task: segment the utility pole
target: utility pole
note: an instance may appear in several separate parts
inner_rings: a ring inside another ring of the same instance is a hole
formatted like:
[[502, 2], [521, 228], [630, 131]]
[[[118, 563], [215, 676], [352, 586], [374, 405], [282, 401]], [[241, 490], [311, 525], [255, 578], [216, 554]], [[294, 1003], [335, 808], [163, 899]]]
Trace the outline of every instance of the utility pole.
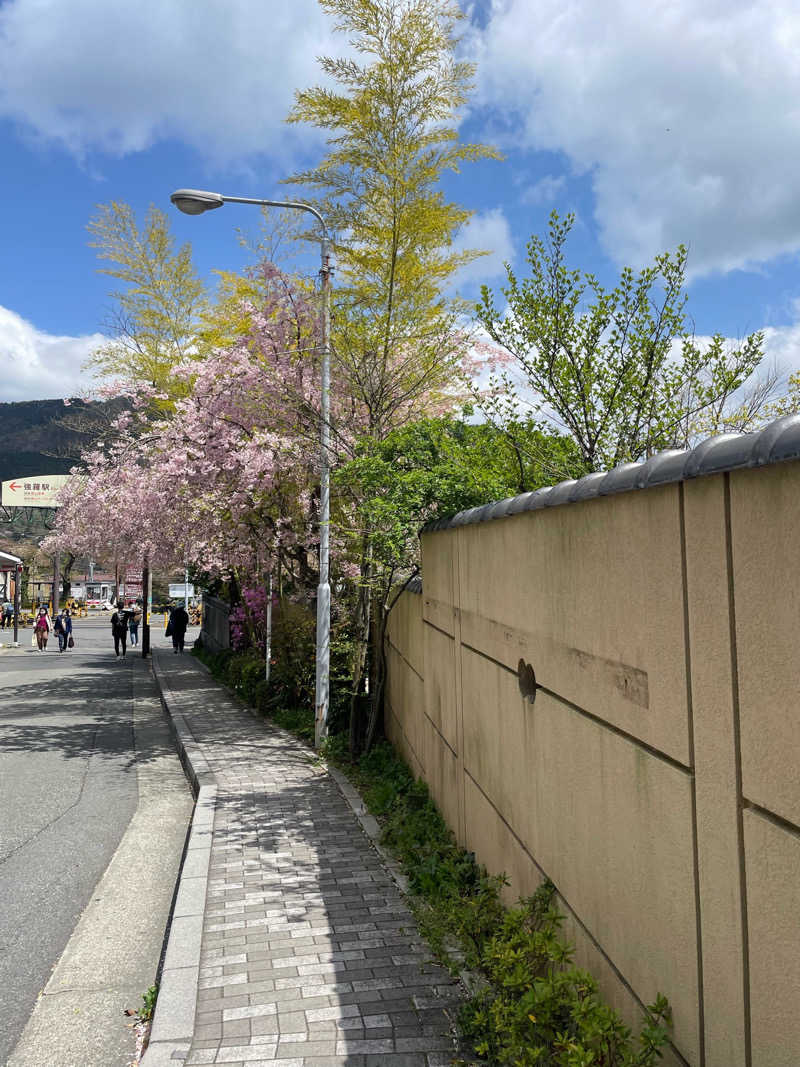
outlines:
[[15, 568], [14, 601], [14, 636], [13, 643], [16, 648], [18, 645], [18, 627], [20, 607], [20, 590], [22, 574], [22, 566], [18, 563]]

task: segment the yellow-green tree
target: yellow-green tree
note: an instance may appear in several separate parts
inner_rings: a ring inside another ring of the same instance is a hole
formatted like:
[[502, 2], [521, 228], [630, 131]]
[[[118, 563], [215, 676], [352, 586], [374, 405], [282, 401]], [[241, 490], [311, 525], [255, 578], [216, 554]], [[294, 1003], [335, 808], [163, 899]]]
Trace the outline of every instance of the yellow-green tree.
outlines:
[[204, 285], [195, 272], [189, 243], [177, 249], [165, 214], [151, 205], [141, 229], [129, 204], [114, 201], [100, 206], [88, 225], [91, 242], [103, 264], [98, 270], [123, 284], [111, 293], [113, 304], [106, 326], [112, 337], [89, 357], [87, 364], [98, 377], [131, 385], [149, 385], [169, 397], [180, 394], [183, 387], [172, 378], [175, 365], [199, 355], [201, 322], [208, 313], [208, 303]]
[[431, 408], [452, 381], [454, 365], [464, 343], [453, 327], [458, 306], [445, 292], [456, 270], [483, 252], [453, 250], [453, 240], [472, 212], [447, 200], [438, 184], [445, 171], [457, 171], [463, 162], [497, 155], [484, 145], [460, 143], [454, 117], [466, 101], [474, 71], [472, 64], [455, 60], [456, 30], [462, 12], [448, 0], [319, 0], [322, 8], [336, 19], [336, 30], [349, 36], [351, 46], [362, 60], [324, 57], [319, 62], [335, 87], [317, 87], [299, 92], [289, 122], [310, 124], [328, 132], [328, 152], [319, 164], [289, 179], [313, 192], [337, 239], [334, 246], [337, 268], [332, 339], [339, 383], [345, 381], [368, 434], [379, 439], [400, 423]]
[[[331, 334], [335, 381], [350, 402], [347, 435], [332, 426], [334, 446], [348, 446], [357, 438], [379, 442], [408, 420], [452, 406], [452, 387], [457, 378], [466, 340], [455, 327], [460, 306], [447, 291], [457, 270], [482, 252], [454, 250], [454, 239], [472, 212], [446, 199], [440, 186], [442, 176], [465, 162], [498, 155], [491, 147], [461, 143], [454, 122], [471, 89], [474, 67], [455, 58], [460, 9], [449, 0], [320, 0], [321, 8], [335, 19], [337, 31], [347, 35], [356, 58], [322, 58], [320, 62], [329, 84], [299, 92], [289, 122], [309, 124], [327, 132], [327, 153], [317, 165], [289, 179], [309, 191], [337, 237], [334, 248], [337, 270]], [[350, 514], [361, 516], [350, 533], [360, 555], [360, 580], [354, 614], [357, 635], [351, 713], [351, 748], [357, 748], [360, 726], [358, 712], [367, 674], [371, 672], [369, 737], [373, 736], [378, 714], [380, 639], [394, 568], [380, 564], [374, 549], [375, 529], [353, 499]], [[372, 634], [372, 657], [366, 655]]]

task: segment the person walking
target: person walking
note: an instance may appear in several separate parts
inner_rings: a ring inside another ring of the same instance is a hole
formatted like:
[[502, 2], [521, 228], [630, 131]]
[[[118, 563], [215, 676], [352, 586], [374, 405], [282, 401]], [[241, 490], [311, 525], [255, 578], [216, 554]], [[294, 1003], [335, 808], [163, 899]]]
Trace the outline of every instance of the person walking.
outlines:
[[59, 640], [59, 652], [62, 653], [69, 647], [69, 641], [72, 635], [72, 621], [69, 610], [65, 608], [56, 618], [54, 624], [53, 629]]
[[129, 625], [130, 643], [132, 647], [138, 645], [138, 635], [139, 625], [142, 617], [142, 613], [137, 604], [134, 604], [131, 611]]
[[122, 657], [126, 656], [126, 650], [128, 631], [128, 614], [123, 607], [118, 606], [111, 617], [111, 626], [116, 656], [120, 656], [120, 647]]
[[52, 628], [50, 619], [48, 615], [46, 607], [40, 607], [34, 626], [34, 631], [36, 639], [36, 644], [40, 651], [46, 651], [49, 635]]
[[184, 648], [185, 635], [189, 622], [188, 613], [183, 605], [179, 605], [171, 611], [169, 627], [171, 633], [174, 653], [184, 653]]
[[12, 602], [8, 599], [3, 603], [2, 616], [0, 620], [0, 624], [2, 628], [11, 627], [13, 624], [14, 606]]

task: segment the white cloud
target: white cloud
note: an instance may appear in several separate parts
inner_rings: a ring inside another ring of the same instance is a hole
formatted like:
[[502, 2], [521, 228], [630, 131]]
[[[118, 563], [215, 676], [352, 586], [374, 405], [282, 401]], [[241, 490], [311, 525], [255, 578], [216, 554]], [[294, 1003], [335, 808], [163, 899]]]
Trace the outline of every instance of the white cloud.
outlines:
[[500, 206], [484, 212], [475, 214], [462, 228], [453, 244], [453, 251], [460, 252], [473, 249], [482, 250], [489, 253], [478, 258], [458, 271], [454, 284], [455, 289], [462, 289], [466, 286], [505, 274], [504, 263], [512, 261], [514, 257], [514, 246], [508, 221]]
[[293, 0], [292, 4], [246, 0], [140, 0], [9, 0], [0, 6], [0, 115], [14, 120], [35, 136], [60, 143], [78, 156], [95, 149], [118, 155], [145, 149], [160, 139], [177, 138], [219, 161], [239, 160], [262, 150], [284, 155], [301, 135], [284, 124], [296, 88], [304, 88], [321, 80], [315, 57], [342, 47], [330, 39], [330, 24], [314, 0]]
[[548, 204], [554, 201], [566, 186], [566, 179], [564, 175], [559, 176], [547, 175], [524, 189], [520, 197], [521, 203], [536, 205]]
[[670, 4], [624, 0], [564, 4], [562, 0], [493, 0], [487, 28], [473, 31], [468, 45], [479, 63], [478, 101], [491, 109], [492, 122], [507, 121], [508, 144], [564, 153], [574, 171], [592, 176], [597, 217], [606, 246], [618, 260], [639, 263], [683, 241], [691, 246], [691, 269], [697, 273], [748, 266], [800, 248], [800, 200], [796, 188], [800, 148], [800, 64], [800, 12], [791, 0], [709, 0], [672, 0]]
[[81, 365], [91, 352], [106, 340], [101, 334], [80, 337], [58, 336], [44, 333], [16, 313], [0, 306], [0, 400], [5, 402], [22, 400], [62, 398], [84, 393], [92, 387], [92, 378], [81, 370]]

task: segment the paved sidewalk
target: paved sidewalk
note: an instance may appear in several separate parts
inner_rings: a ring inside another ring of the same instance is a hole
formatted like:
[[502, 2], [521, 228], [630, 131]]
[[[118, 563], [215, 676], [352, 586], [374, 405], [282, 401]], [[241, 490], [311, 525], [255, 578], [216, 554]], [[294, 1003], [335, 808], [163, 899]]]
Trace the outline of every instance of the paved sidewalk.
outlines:
[[154, 655], [157, 676], [198, 800], [178, 894], [151, 1040], [142, 1067], [159, 1067], [176, 1062], [281, 1067], [441, 1067], [458, 1057], [451, 1018], [461, 998], [460, 987], [442, 967], [433, 963], [399, 891], [335, 781], [314, 762], [311, 750], [241, 708], [192, 656]]

